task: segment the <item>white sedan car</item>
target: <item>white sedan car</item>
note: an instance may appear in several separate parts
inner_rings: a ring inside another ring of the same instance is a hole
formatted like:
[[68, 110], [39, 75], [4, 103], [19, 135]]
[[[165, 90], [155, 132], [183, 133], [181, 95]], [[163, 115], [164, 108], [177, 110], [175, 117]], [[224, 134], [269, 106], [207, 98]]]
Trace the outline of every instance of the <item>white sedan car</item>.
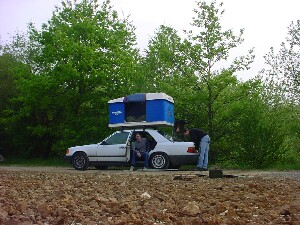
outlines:
[[[149, 145], [148, 149], [149, 153], [149, 167], [156, 169], [171, 169], [178, 168], [182, 165], [196, 164], [199, 156], [198, 150], [196, 150], [193, 142], [176, 142], [166, 135], [165, 135], [157, 130], [147, 129], [139, 129], [135, 130], [129, 130], [117, 131], [98, 144], [94, 144], [81, 146], [77, 146], [67, 149], [66, 154], [64, 158], [66, 162], [71, 163], [76, 170], [86, 170], [89, 166], [93, 166], [98, 169], [106, 169], [110, 166], [130, 166], [131, 164], [130, 160], [131, 150], [130, 144], [134, 141], [135, 134], [138, 133], [148, 141]], [[137, 161], [136, 165], [143, 165], [143, 161]]]

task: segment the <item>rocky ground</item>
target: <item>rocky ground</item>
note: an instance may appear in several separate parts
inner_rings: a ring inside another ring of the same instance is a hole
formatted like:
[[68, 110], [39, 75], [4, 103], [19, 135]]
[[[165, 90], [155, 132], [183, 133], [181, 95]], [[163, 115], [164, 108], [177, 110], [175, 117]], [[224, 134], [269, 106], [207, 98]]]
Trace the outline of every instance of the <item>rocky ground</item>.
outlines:
[[99, 171], [97, 170], [77, 171], [71, 168], [37, 167], [8, 167], [0, 166], [0, 224], [7, 225], [31, 224], [58, 225], [135, 224], [221, 224], [300, 224], [300, 171], [281, 172], [237, 171], [224, 171], [225, 178], [212, 179], [208, 177], [208, 172], [186, 171], [150, 171], [146, 172], [137, 170], [133, 172], [118, 170]]

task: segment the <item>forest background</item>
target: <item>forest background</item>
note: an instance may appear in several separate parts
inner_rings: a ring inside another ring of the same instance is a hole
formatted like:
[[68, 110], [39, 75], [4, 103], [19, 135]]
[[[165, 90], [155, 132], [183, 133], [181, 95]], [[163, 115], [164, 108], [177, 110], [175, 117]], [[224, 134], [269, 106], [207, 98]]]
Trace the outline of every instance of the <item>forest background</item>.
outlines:
[[[211, 135], [210, 164], [232, 167], [264, 168], [280, 165], [300, 165], [300, 109], [299, 105], [300, 89], [300, 20], [292, 21], [288, 29], [286, 41], [282, 43], [278, 52], [271, 48], [264, 58], [266, 67], [252, 79], [241, 81], [237, 79], [236, 73], [249, 69], [255, 57], [254, 49], [249, 49], [247, 54], [229, 60], [231, 51], [243, 43], [243, 28], [237, 35], [231, 30], [223, 30], [220, 21], [225, 12], [222, 3], [198, 1], [193, 12], [192, 29], [184, 31], [184, 38], [171, 26], [161, 25], [150, 39], [147, 48], [142, 52], [137, 48], [135, 29], [129, 18], [121, 19], [108, 0], [104, 2], [84, 0], [80, 2], [64, 0], [53, 12], [51, 19], [39, 30], [29, 22], [27, 34], [17, 33], [8, 44], [0, 43], [0, 153], [9, 158], [62, 158], [67, 147], [98, 142], [113, 131], [108, 125], [108, 100], [136, 93], [163, 92], [173, 97], [175, 102], [175, 118], [187, 120], [187, 127], [200, 127]], [[221, 62], [226, 62], [227, 67], [221, 67]]]

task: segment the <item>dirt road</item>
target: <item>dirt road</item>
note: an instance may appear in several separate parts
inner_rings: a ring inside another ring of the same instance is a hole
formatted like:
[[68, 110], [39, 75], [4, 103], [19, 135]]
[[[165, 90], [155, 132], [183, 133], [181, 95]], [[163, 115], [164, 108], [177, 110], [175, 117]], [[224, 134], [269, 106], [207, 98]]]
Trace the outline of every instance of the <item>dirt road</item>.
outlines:
[[273, 171], [235, 171], [225, 170], [223, 175], [234, 175], [218, 179], [209, 179], [208, 172], [188, 171], [152, 171], [144, 172], [139, 170], [132, 172], [125, 170], [113, 170], [101, 171], [92, 169], [85, 171], [77, 171], [70, 167], [16, 167], [0, 166], [0, 224], [8, 225], [23, 224], [66, 224], [70, 225], [117, 224], [235, 224], [300, 224], [300, 171], [279, 172]]

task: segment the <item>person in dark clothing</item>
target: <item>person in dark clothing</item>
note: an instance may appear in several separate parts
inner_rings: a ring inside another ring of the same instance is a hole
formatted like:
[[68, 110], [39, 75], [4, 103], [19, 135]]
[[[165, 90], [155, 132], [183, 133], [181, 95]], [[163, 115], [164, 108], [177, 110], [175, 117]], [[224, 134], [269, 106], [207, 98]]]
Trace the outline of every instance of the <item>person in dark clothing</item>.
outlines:
[[189, 137], [192, 142], [194, 142], [196, 150], [197, 149], [199, 149], [200, 154], [199, 157], [198, 162], [195, 169], [204, 171], [208, 170], [208, 154], [209, 150], [210, 138], [208, 134], [202, 130], [197, 128], [192, 128], [194, 129], [185, 129], [184, 131], [184, 135], [185, 137]]
[[147, 140], [146, 138], [142, 138], [140, 134], [138, 132], [135, 137], [136, 139], [136, 140], [132, 145], [132, 154], [131, 165], [130, 171], [133, 171], [136, 161], [136, 157], [145, 159], [144, 160], [144, 169], [147, 169], [148, 167], [148, 162], [149, 154], [147, 150]]

